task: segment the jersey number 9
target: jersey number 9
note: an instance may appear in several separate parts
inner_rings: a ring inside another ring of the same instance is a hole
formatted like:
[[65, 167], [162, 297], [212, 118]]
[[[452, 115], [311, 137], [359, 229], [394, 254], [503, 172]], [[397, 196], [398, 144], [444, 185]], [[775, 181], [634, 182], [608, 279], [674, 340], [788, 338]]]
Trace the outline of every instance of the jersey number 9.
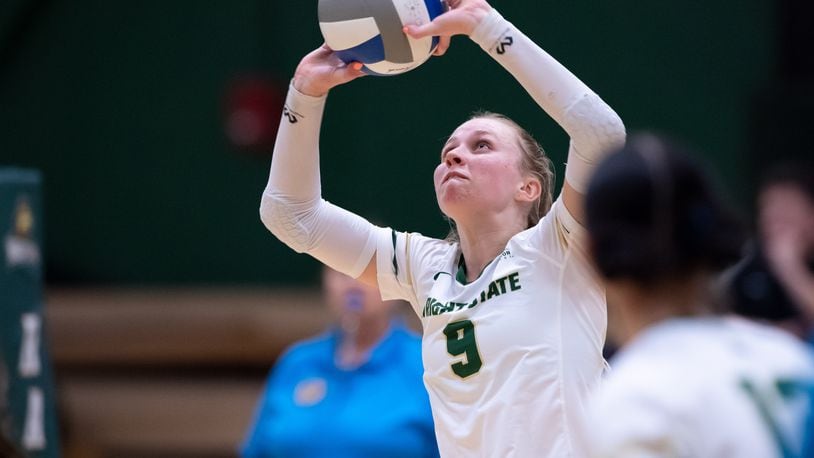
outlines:
[[453, 356], [466, 355], [462, 360], [452, 363], [451, 367], [454, 373], [460, 377], [465, 378], [478, 372], [482, 366], [482, 362], [479, 355], [475, 338], [474, 324], [469, 320], [464, 320], [449, 323], [443, 330], [447, 340], [447, 352]]

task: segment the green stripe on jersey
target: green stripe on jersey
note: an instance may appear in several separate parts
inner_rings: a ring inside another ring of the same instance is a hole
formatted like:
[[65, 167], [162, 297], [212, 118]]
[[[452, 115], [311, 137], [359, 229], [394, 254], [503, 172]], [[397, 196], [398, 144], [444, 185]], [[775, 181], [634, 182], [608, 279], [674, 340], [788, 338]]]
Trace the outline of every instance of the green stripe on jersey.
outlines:
[[394, 272], [394, 275], [398, 276], [398, 265], [396, 256], [397, 236], [395, 230], [391, 229], [391, 233], [393, 246], [393, 255], [392, 260]]

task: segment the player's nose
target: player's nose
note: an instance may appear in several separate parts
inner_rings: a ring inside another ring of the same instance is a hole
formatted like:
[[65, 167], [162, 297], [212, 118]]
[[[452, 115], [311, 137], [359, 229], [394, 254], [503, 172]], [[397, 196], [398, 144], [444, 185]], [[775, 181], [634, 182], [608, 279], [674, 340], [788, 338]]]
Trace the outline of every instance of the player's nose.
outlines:
[[459, 165], [463, 164], [463, 156], [457, 148], [446, 153], [444, 160], [448, 168], [454, 165]]

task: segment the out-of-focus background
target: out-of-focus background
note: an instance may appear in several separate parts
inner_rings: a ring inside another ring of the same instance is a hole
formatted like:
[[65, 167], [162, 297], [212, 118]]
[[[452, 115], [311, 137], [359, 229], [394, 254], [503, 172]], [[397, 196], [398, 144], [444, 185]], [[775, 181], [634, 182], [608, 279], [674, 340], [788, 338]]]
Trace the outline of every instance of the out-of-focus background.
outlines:
[[[170, 2], [121, 2], [45, 0], [5, 0], [0, 8], [0, 164], [41, 171], [41, 220], [36, 221], [42, 243], [44, 340], [52, 360], [60, 446], [65, 456], [232, 457], [245, 432], [267, 371], [286, 344], [323, 329], [328, 321], [318, 290], [319, 265], [309, 257], [295, 254], [266, 231], [258, 219], [259, 198], [266, 181], [274, 135], [288, 81], [300, 57], [321, 43], [314, 1]], [[814, 6], [806, 0], [673, 2], [494, 2], [494, 6], [601, 95], [622, 117], [630, 131], [648, 128], [670, 133], [696, 147], [746, 217], [750, 217], [757, 176], [768, 163], [783, 157], [811, 157], [809, 134], [814, 115]], [[447, 55], [399, 77], [367, 77], [334, 90], [329, 98], [322, 135], [323, 196], [384, 226], [442, 237], [448, 228], [435, 203], [431, 178], [443, 140], [473, 110], [505, 112], [541, 140], [562, 175], [568, 139], [508, 74], [465, 38], [458, 37]]]

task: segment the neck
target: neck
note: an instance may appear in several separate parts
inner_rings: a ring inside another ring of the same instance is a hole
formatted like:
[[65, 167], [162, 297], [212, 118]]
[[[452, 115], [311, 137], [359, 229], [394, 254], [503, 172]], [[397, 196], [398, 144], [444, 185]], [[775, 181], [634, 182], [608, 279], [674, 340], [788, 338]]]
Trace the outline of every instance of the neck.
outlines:
[[517, 224], [507, 225], [500, 216], [489, 221], [482, 219], [473, 224], [457, 224], [459, 241], [465, 264], [467, 281], [474, 281], [483, 269], [504, 250], [509, 240], [515, 235], [525, 229], [524, 223], [519, 220]]
[[652, 288], [644, 288], [626, 281], [615, 282], [607, 287], [608, 299], [618, 313], [622, 340], [628, 342], [645, 329], [665, 320], [673, 318], [701, 316], [709, 313], [709, 297], [706, 276], [700, 275], [689, 279], [664, 283]]
[[336, 357], [340, 367], [350, 368], [357, 367], [369, 360], [371, 351], [381, 340], [390, 328], [390, 317], [364, 318], [350, 314], [341, 320], [341, 335]]

